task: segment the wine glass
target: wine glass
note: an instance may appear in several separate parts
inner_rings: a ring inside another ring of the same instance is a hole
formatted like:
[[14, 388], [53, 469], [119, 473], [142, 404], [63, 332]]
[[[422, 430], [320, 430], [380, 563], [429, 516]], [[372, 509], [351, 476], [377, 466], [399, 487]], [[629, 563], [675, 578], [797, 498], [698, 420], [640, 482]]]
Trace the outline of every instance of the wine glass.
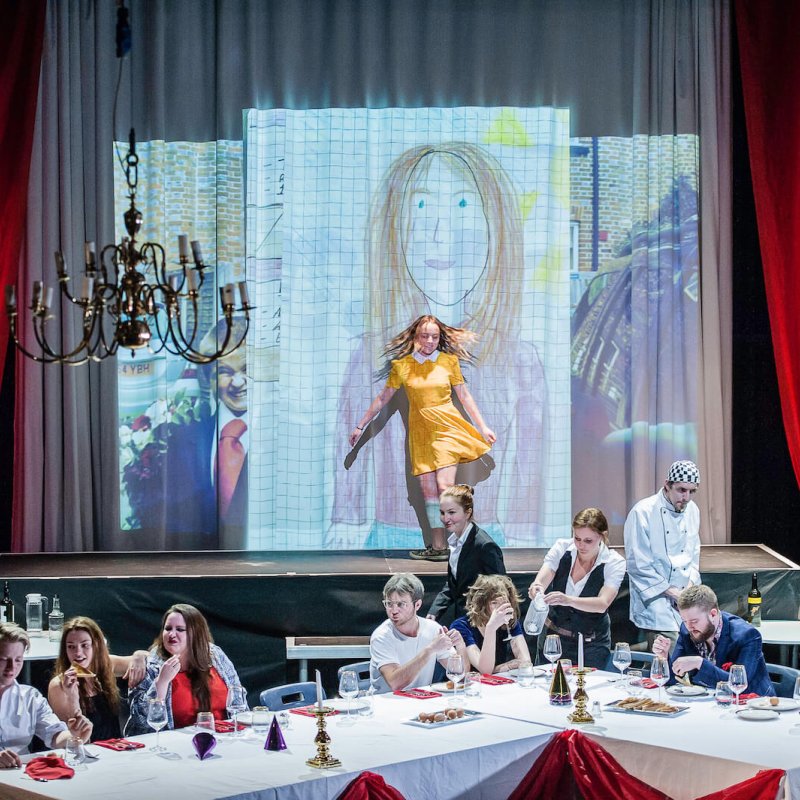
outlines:
[[554, 663], [561, 657], [562, 651], [561, 641], [559, 635], [547, 635], [543, 647], [543, 654], [551, 664], [551, 672], [555, 671]]
[[747, 676], [745, 666], [735, 664], [730, 667], [728, 682], [732, 692], [735, 694], [735, 705], [739, 706], [739, 695], [744, 691], [747, 686]]
[[347, 712], [346, 717], [341, 717], [338, 724], [353, 724], [357, 720], [353, 715], [351, 718], [351, 700], [357, 696], [359, 691], [358, 676], [356, 672], [352, 670], [345, 670], [341, 672], [339, 682], [339, 695], [347, 700]]
[[461, 655], [455, 654], [449, 656], [446, 663], [446, 672], [448, 679], [454, 683], [454, 690], [453, 697], [457, 699], [458, 687], [459, 683], [463, 680], [465, 673], [465, 666]]
[[511, 622], [513, 618], [513, 610], [509, 609], [506, 614], [507, 620], [505, 626], [507, 634], [502, 641], [510, 641], [514, 638], [512, 633], [511, 626]]
[[239, 736], [238, 725], [238, 714], [247, 710], [248, 706], [247, 699], [247, 694], [245, 688], [237, 684], [231, 684], [228, 688], [226, 706], [229, 716], [233, 722], [233, 736]]
[[630, 665], [632, 660], [630, 646], [628, 643], [618, 642], [615, 647], [612, 663], [620, 672], [624, 680], [625, 671]]
[[650, 678], [658, 687], [658, 702], [662, 701], [662, 687], [666, 684], [669, 679], [670, 673], [669, 661], [665, 658], [657, 656], [653, 659], [650, 670]]
[[159, 745], [159, 740], [160, 730], [167, 725], [168, 720], [167, 715], [167, 710], [164, 701], [158, 698], [149, 699], [147, 717], [147, 724], [156, 731], [156, 743], [148, 749], [153, 752], [165, 752], [167, 749]]

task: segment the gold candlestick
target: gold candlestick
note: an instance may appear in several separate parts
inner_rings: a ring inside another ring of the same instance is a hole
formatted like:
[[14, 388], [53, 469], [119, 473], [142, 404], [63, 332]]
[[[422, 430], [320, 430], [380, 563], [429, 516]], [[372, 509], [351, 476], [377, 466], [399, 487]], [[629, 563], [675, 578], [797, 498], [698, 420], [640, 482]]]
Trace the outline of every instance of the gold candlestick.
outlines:
[[326, 730], [326, 716], [333, 713], [334, 709], [327, 707], [320, 708], [315, 707], [313, 711], [316, 717], [317, 725], [317, 733], [314, 740], [317, 748], [317, 756], [306, 761], [309, 766], [320, 769], [332, 768], [341, 766], [341, 761], [333, 757], [330, 753], [329, 748], [329, 744], [331, 740]]
[[575, 668], [571, 671], [577, 676], [577, 686], [574, 697], [575, 710], [567, 716], [569, 721], [576, 724], [589, 724], [595, 721], [588, 710], [588, 696], [585, 690], [585, 676], [588, 670]]

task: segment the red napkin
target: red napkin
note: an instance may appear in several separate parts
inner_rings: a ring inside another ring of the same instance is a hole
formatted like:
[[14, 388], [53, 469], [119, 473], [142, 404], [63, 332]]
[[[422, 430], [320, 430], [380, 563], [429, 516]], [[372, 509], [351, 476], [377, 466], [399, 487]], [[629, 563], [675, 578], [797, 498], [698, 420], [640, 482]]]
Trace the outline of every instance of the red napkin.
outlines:
[[[233, 732], [233, 720], [215, 720], [215, 728], [216, 732], [225, 733]], [[237, 731], [244, 730], [246, 726], [237, 722]]]
[[74, 769], [66, 765], [65, 761], [59, 756], [49, 755], [32, 759], [25, 767], [25, 773], [32, 778], [37, 779], [51, 780], [72, 778], [74, 774]]
[[640, 684], [643, 688], [648, 689], [653, 689], [659, 687], [654, 681], [649, 678], [642, 678]]
[[116, 751], [124, 751], [140, 749], [145, 747], [145, 744], [141, 742], [136, 742], [122, 738], [115, 738], [113, 739], [93, 741], [92, 744]]
[[[314, 710], [316, 706], [313, 704], [305, 707], [295, 708], [290, 710], [290, 713], [308, 717], [315, 717]], [[339, 713], [337, 710], [332, 710], [328, 716], [332, 716]]]
[[497, 675], [486, 674], [482, 674], [479, 679], [481, 683], [489, 685], [502, 685], [516, 682], [513, 679]]
[[417, 688], [413, 688], [408, 690], [399, 690], [394, 692], [395, 695], [417, 699], [429, 699], [443, 696], [441, 693]]
[[744, 694], [739, 694], [739, 704], [742, 704], [748, 701], [748, 700], [760, 698], [761, 696], [756, 693], [748, 693]]

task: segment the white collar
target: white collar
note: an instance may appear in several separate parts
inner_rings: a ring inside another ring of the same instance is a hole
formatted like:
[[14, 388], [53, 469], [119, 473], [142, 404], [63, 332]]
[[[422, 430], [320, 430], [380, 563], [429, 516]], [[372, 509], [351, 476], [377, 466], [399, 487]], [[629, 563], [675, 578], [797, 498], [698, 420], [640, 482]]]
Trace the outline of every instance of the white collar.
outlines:
[[415, 360], [420, 364], [423, 364], [427, 361], [436, 362], [439, 356], [440, 351], [438, 349], [433, 351], [432, 355], [426, 356], [415, 350], [412, 355]]
[[455, 533], [451, 533], [448, 537], [448, 544], [451, 549], [460, 549], [469, 535], [475, 523], [470, 522], [460, 537], [457, 537]]
[[[601, 541], [597, 558], [595, 561], [595, 566], [606, 563], [610, 560], [612, 551], [610, 549], [605, 543]], [[578, 558], [578, 553], [574, 541], [572, 541], [568, 549], [573, 553], [573, 563]]]

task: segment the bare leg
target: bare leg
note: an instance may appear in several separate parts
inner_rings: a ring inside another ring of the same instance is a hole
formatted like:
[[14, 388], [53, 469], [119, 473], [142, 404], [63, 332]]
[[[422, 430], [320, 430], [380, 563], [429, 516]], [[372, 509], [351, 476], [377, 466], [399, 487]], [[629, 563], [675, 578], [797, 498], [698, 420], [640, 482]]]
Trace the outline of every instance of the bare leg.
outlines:
[[[435, 473], [431, 472], [418, 475], [427, 511], [432, 504], [438, 505], [439, 499], [438, 480], [438, 471]], [[434, 549], [441, 550], [447, 547], [444, 528], [440, 526], [435, 526], [431, 520], [431, 530], [432, 540], [431, 545]]]

